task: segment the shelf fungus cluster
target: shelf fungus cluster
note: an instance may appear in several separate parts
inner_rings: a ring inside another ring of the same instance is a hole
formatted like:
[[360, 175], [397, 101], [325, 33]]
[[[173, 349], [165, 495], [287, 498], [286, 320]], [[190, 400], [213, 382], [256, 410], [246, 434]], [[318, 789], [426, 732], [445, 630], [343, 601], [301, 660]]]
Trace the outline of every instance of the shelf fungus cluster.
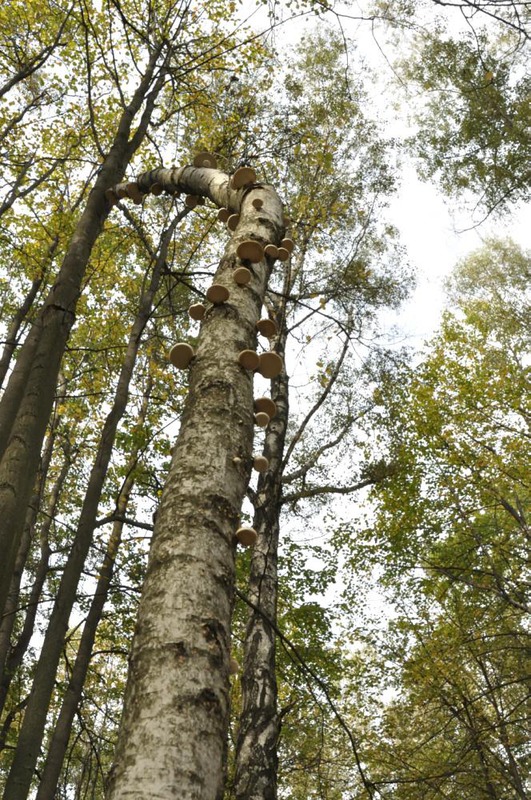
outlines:
[[259, 354], [253, 350], [246, 349], [240, 352], [238, 356], [238, 362], [241, 367], [250, 371], [257, 371], [264, 377], [268, 379], [272, 379], [278, 376], [282, 370], [283, 366], [283, 361], [280, 355], [274, 351], [269, 351]]
[[[235, 232], [235, 261], [230, 288], [222, 283], [213, 282], [206, 291], [204, 301], [192, 303], [187, 310], [191, 320], [202, 322], [210, 306], [222, 306], [234, 293], [233, 300], [236, 309], [236, 298], [241, 298], [241, 290], [256, 289], [252, 284], [265, 276], [261, 270], [270, 269], [273, 260], [288, 261], [295, 247], [292, 238], [285, 237], [277, 244], [252, 238], [239, 229], [241, 218], [239, 204], [245, 199], [243, 220], [247, 223], [249, 213], [259, 221], [258, 230], [266, 230], [261, 219], [268, 196], [264, 186], [259, 185], [254, 168], [242, 165], [230, 176], [226, 202], [228, 207], [218, 208], [217, 217], [231, 232]], [[105, 195], [112, 206], [122, 198], [128, 198], [139, 205], [147, 194], [177, 196], [182, 194], [185, 207], [189, 209], [204, 205], [205, 199], [200, 189], [195, 187], [195, 180], [187, 183], [186, 168], [181, 172], [177, 170], [155, 170], [140, 177], [138, 182], [122, 183], [108, 190]], [[275, 351], [271, 340], [278, 336], [277, 323], [272, 319], [265, 317], [256, 322], [256, 333], [268, 340], [268, 349], [260, 353], [253, 349], [243, 349], [236, 355], [237, 363], [243, 370], [260, 373], [266, 379], [275, 379], [283, 370], [283, 358]], [[253, 419], [255, 427], [265, 429], [277, 413], [277, 404], [269, 397], [259, 397], [254, 400]], [[185, 341], [174, 345], [169, 352], [169, 361], [178, 369], [188, 369], [195, 357], [194, 348]], [[218, 166], [216, 157], [203, 149], [193, 157], [193, 168], [217, 170]], [[235, 541], [244, 547], [251, 547], [257, 542], [257, 532], [253, 527], [241, 526], [235, 532]], [[266, 473], [270, 466], [267, 456], [256, 454], [251, 459], [252, 468], [259, 473]], [[249, 467], [249, 461], [235, 455], [233, 465]], [[212, 175], [213, 186], [217, 180], [218, 194], [209, 192], [210, 199], [219, 196], [219, 182], [222, 175]], [[233, 675], [239, 668], [237, 661], [231, 657], [230, 670]], [[196, 186], [204, 186], [204, 173]], [[283, 225], [288, 228], [290, 221], [283, 216]], [[220, 184], [224, 193], [226, 186], [226, 180]]]

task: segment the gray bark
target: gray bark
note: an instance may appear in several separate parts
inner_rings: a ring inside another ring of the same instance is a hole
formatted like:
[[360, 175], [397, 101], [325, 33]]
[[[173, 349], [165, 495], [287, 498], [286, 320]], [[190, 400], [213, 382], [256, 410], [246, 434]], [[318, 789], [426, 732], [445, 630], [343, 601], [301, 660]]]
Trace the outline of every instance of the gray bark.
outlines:
[[[72, 672], [50, 742], [47, 757], [35, 800], [54, 800], [63, 762], [67, 748], [73, 720], [81, 699], [83, 687], [89, 666], [97, 629], [108, 594], [114, 571], [116, 557], [121, 541], [124, 524], [123, 520], [134, 483], [134, 471], [139, 458], [139, 449], [129, 455], [128, 472], [116, 503], [116, 515], [119, 519], [114, 522], [111, 535], [108, 541], [105, 557], [98, 571], [99, 577], [93, 599], [85, 622]], [[143, 425], [146, 417], [151, 391], [151, 382], [146, 389], [141, 409], [137, 419], [137, 425]]]
[[[168, 477], [157, 518], [133, 645], [120, 734], [107, 795], [108, 800], [220, 800], [223, 793], [225, 752], [228, 722], [230, 626], [234, 589], [235, 532], [250, 473], [253, 432], [253, 374], [237, 365], [239, 351], [256, 348], [256, 328], [271, 266], [266, 260], [252, 266], [253, 277], [249, 286], [239, 287], [232, 279], [232, 270], [239, 262], [235, 253], [239, 240], [253, 238], [264, 244], [281, 240], [283, 206], [270, 186], [230, 191], [228, 177], [216, 170], [185, 168], [173, 171], [157, 170], [139, 179], [139, 187], [148, 189], [151, 181], [211, 198], [216, 204], [240, 213], [240, 222], [219, 265], [214, 281], [229, 287], [230, 297], [225, 305], [209, 306], [201, 327], [196, 356], [190, 370], [189, 391]], [[251, 199], [260, 197], [264, 203], [260, 213], [253, 208]]]
[[120, 374], [112, 407], [105, 421], [95, 461], [92, 468], [85, 497], [73, 543], [65, 566], [36, 669], [31, 693], [20, 732], [14, 758], [7, 781], [3, 800], [24, 800], [28, 795], [44, 732], [47, 713], [53, 691], [56, 673], [70, 616], [75, 600], [78, 583], [91, 545], [102, 490], [113, 448], [117, 427], [126, 409], [130, 383], [142, 333], [151, 312], [153, 298], [158, 286], [162, 267], [166, 259], [167, 249], [173, 230], [173, 224], [166, 236], [152, 275], [150, 286], [141, 298], [139, 311], [131, 330], [128, 346]]
[[[281, 506], [282, 480], [282, 464], [288, 417], [288, 378], [284, 370], [273, 383], [271, 395], [277, 406], [277, 413], [268, 426], [265, 439], [264, 454], [269, 462], [269, 470], [260, 476], [257, 487], [255, 513], [253, 526], [259, 535], [252, 555], [247, 595], [255, 607], [250, 610], [245, 634], [243, 668], [241, 677], [242, 703], [237, 740], [234, 793], [237, 800], [276, 800], [278, 760], [277, 749], [280, 724], [277, 706], [277, 690], [275, 666], [276, 635], [268, 620], [276, 624], [277, 615], [279, 518]], [[276, 348], [282, 355], [285, 342], [285, 331], [281, 330], [281, 339]]]
[[[165, 70], [157, 67], [162, 47], [154, 52], [130, 104], [123, 111], [112, 147], [102, 166], [74, 233], [55, 283], [23, 346], [0, 405], [0, 514], [3, 523], [0, 532], [0, 551], [3, 555], [0, 565], [0, 610], [4, 606], [19, 543], [27, 506], [38, 466], [41, 446], [52, 407], [56, 382], [65, 346], [75, 318], [75, 310], [87, 264], [94, 244], [100, 233], [110, 207], [104, 191], [120, 180], [131, 157], [144, 138], [156, 99], [163, 85]], [[134, 135], [130, 138], [132, 124], [144, 104], [144, 110]]]
[[[25, 615], [22, 630], [6, 659], [0, 683], [0, 713], [2, 712], [13, 677], [21, 664], [34, 632], [35, 621], [43, 587], [48, 573], [50, 552], [49, 541], [49, 532], [59, 497], [70, 466], [69, 458], [66, 458], [63, 464], [59, 475], [52, 489], [46, 515], [39, 530], [40, 550], [40, 557], [36, 568], [32, 585], [25, 611]], [[11, 595], [9, 599], [16, 604], [18, 597], [18, 591]], [[16, 571], [19, 583], [23, 568], [23, 563]], [[14, 616], [15, 609], [12, 609], [11, 620]], [[25, 560], [23, 554], [18, 554], [22, 556], [21, 561]]]
[[[20, 598], [20, 586], [28, 555], [36, 534], [37, 518], [42, 505], [48, 473], [54, 449], [60, 416], [55, 412], [42, 456], [36, 488], [29, 504], [23, 533], [17, 555], [3, 616], [0, 625], [0, 714], [2, 713], [12, 677], [22, 658], [31, 638], [38, 603], [47, 571], [49, 554], [48, 539], [49, 530], [61, 489], [70, 465], [70, 458], [67, 447], [62, 469], [49, 495], [46, 513], [38, 532], [40, 543], [40, 555], [28, 603], [26, 607], [23, 627], [16, 644], [11, 648], [11, 638]], [[64, 398], [66, 383], [61, 375], [59, 382], [58, 399]]]
[[15, 315], [8, 329], [4, 346], [0, 360], [0, 387], [2, 386], [6, 377], [14, 351], [19, 342], [20, 330], [25, 319], [37, 295], [42, 283], [43, 278], [41, 276], [33, 280], [32, 284], [22, 304]]

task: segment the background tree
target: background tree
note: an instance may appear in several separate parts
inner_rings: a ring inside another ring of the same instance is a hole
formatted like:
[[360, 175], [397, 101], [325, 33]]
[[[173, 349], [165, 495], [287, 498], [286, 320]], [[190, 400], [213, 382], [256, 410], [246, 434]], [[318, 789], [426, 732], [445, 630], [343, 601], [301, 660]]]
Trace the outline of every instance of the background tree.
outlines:
[[525, 659], [529, 585], [528, 528], [529, 484], [525, 453], [529, 436], [529, 326], [523, 322], [529, 312], [529, 256], [510, 242], [494, 241], [463, 263], [456, 271], [451, 284], [451, 295], [456, 311], [446, 313], [439, 334], [430, 344], [419, 364], [377, 397], [383, 404], [392, 457], [398, 467], [394, 477], [374, 490], [378, 500], [378, 516], [355, 555], [366, 567], [376, 546], [379, 565], [385, 565], [384, 581], [395, 598], [397, 616], [374, 655], [384, 661], [393, 694], [388, 707], [373, 711], [377, 722], [371, 735], [374, 782], [393, 797], [434, 796], [456, 792], [465, 797], [525, 797], [528, 766]]

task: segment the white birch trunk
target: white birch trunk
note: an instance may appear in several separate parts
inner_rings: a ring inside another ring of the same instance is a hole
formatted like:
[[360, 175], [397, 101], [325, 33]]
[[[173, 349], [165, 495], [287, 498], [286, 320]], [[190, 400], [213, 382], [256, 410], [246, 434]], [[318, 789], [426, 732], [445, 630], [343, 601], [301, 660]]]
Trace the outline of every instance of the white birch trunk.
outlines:
[[[249, 286], [239, 286], [232, 280], [232, 269], [240, 264], [235, 251], [240, 240], [252, 238], [264, 244], [280, 241], [282, 230], [282, 204], [273, 189], [263, 186], [231, 191], [228, 176], [218, 170], [187, 167], [177, 170], [154, 170], [137, 181], [144, 192], [154, 183], [204, 197], [241, 215], [240, 223], [229, 241], [214, 280], [230, 290], [228, 303], [209, 307], [201, 326], [196, 356], [190, 369], [189, 391], [170, 470], [159, 508], [132, 650], [121, 731], [107, 796], [109, 800], [219, 800], [222, 796], [229, 707], [229, 677], [230, 627], [234, 586], [235, 533], [250, 471], [253, 434], [253, 374], [237, 365], [239, 351], [256, 348], [256, 328], [271, 266], [266, 260], [252, 266], [253, 277]], [[251, 203], [256, 196], [264, 201], [260, 212]]]

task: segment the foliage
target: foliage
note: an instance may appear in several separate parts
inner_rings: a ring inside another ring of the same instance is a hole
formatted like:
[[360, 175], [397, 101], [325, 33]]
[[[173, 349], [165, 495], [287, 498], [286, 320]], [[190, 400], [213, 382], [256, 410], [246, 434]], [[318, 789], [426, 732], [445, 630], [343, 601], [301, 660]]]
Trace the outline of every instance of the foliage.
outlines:
[[420, 161], [423, 178], [438, 178], [446, 194], [472, 198], [479, 207], [487, 212], [507, 210], [508, 206], [528, 198], [530, 178], [529, 170], [530, 140], [529, 100], [530, 80], [525, 61], [526, 46], [519, 47], [515, 38], [506, 31], [496, 35], [479, 29], [455, 39], [438, 33], [418, 36], [413, 58], [404, 64], [403, 75], [420, 93], [419, 111], [414, 112], [418, 129], [411, 141], [413, 151]]
[[366, 749], [372, 766], [371, 779], [392, 797], [438, 797], [441, 793], [461, 797], [524, 797], [528, 760], [526, 725], [526, 619], [528, 612], [529, 564], [528, 560], [530, 488], [527, 455], [529, 432], [530, 339], [528, 326], [530, 257], [510, 242], [493, 241], [458, 267], [450, 284], [456, 310], [445, 314], [440, 330], [415, 368], [406, 368], [401, 382], [388, 385], [379, 398], [391, 455], [398, 466], [395, 476], [374, 488], [378, 517], [364, 537], [369, 549], [355, 549], [366, 566], [374, 557], [384, 569], [382, 580], [395, 600], [396, 616], [387, 634], [377, 631], [378, 655], [390, 670], [392, 698], [385, 708], [372, 708], [377, 723]]

